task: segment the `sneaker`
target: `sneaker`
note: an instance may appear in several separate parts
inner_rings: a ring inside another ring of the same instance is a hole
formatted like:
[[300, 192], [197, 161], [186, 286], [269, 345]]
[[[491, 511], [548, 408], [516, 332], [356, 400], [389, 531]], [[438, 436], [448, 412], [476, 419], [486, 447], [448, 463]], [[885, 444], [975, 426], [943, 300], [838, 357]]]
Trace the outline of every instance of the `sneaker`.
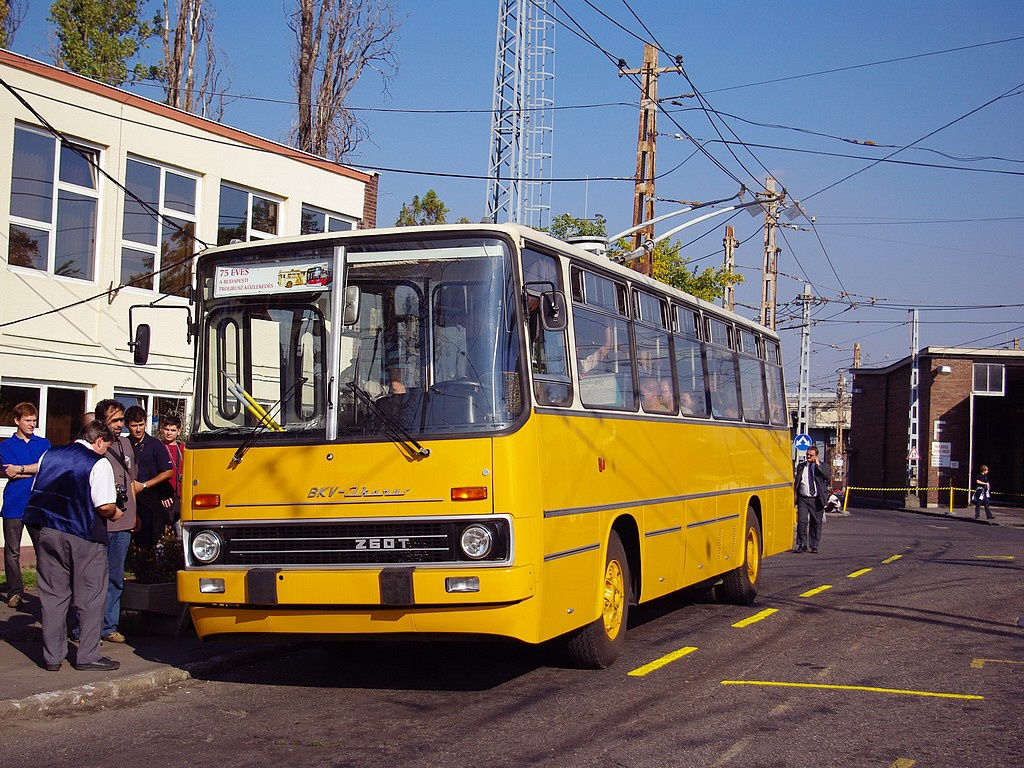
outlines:
[[109, 642], [118, 644], [122, 644], [126, 642], [125, 636], [116, 630], [106, 635], [102, 636], [102, 640]]
[[20, 608], [24, 602], [22, 595], [17, 593], [10, 596], [7, 602], [8, 607], [15, 609]]

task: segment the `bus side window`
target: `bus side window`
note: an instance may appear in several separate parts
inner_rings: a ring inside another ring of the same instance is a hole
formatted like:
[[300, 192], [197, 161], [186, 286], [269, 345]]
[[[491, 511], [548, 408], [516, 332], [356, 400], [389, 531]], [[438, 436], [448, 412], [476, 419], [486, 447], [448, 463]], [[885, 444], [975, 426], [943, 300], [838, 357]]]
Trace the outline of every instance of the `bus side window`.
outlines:
[[677, 383], [680, 396], [680, 407], [683, 416], [707, 417], [709, 413], [706, 392], [703, 348], [699, 336], [699, 315], [692, 309], [675, 306], [676, 317], [674, 341]]
[[738, 420], [740, 416], [739, 382], [737, 371], [737, 355], [734, 349], [735, 345], [732, 326], [720, 320], [709, 317], [706, 319], [707, 343], [706, 349], [708, 370], [708, 378], [713, 416], [719, 419]]
[[[533, 290], [528, 290], [527, 305], [527, 326], [534, 385], [534, 397], [539, 405], [568, 406], [572, 401], [572, 388], [568, 367], [565, 331], [548, 331], [543, 328], [540, 313], [540, 296], [534, 294]], [[550, 256], [525, 248], [522, 253], [524, 284], [535, 283], [551, 283], [556, 290], [562, 290], [561, 278], [557, 260]]]

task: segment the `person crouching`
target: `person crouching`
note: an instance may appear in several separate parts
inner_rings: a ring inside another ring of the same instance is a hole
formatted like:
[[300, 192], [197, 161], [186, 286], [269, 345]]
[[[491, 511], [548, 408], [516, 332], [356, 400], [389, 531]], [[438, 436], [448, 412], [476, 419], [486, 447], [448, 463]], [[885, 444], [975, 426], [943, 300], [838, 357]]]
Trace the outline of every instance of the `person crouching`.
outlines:
[[37, 528], [37, 582], [42, 610], [43, 650], [45, 669], [58, 672], [67, 654], [67, 613], [72, 600], [77, 609], [80, 632], [78, 653], [72, 665], [79, 670], [117, 670], [121, 663], [100, 655], [100, 633], [106, 599], [108, 576], [106, 520], [116, 520], [124, 513], [117, 507], [114, 476], [109, 462], [102, 458], [116, 437], [108, 425], [95, 419], [85, 426], [74, 443], [49, 450], [43, 454], [23, 518], [26, 525]]

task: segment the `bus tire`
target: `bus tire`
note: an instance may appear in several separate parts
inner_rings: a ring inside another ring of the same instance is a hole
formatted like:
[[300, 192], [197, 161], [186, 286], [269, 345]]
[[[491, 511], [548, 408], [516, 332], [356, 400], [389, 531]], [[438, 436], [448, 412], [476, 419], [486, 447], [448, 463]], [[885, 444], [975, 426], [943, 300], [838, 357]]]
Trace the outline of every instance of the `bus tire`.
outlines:
[[748, 506], [746, 517], [746, 523], [744, 527], [743, 546], [744, 561], [740, 566], [726, 573], [721, 584], [717, 586], [718, 598], [722, 602], [740, 605], [750, 605], [757, 596], [761, 568], [762, 550], [761, 528], [754, 510]]
[[609, 538], [602, 586], [603, 594], [603, 608], [600, 616], [592, 622], [571, 634], [568, 643], [569, 656], [574, 666], [585, 669], [602, 669], [611, 666], [619, 656], [624, 645], [631, 593], [629, 565], [624, 548], [617, 533], [612, 531]]

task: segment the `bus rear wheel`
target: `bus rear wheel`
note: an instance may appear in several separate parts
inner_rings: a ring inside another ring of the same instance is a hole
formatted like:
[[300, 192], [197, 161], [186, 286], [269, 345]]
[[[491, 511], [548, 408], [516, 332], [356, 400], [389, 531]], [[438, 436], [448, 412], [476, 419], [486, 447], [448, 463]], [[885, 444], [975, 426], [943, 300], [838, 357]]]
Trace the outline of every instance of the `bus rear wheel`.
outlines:
[[719, 601], [741, 605], [749, 605], [756, 599], [761, 568], [762, 549], [761, 528], [754, 510], [748, 506], [744, 531], [744, 541], [743, 548], [744, 560], [742, 564], [725, 575], [721, 584], [717, 588]]
[[619, 656], [624, 645], [631, 593], [629, 565], [624, 548], [617, 533], [613, 531], [609, 538], [603, 581], [603, 602], [601, 615], [591, 623], [570, 635], [568, 643], [569, 656], [574, 666], [587, 669], [602, 669], [611, 666]]

